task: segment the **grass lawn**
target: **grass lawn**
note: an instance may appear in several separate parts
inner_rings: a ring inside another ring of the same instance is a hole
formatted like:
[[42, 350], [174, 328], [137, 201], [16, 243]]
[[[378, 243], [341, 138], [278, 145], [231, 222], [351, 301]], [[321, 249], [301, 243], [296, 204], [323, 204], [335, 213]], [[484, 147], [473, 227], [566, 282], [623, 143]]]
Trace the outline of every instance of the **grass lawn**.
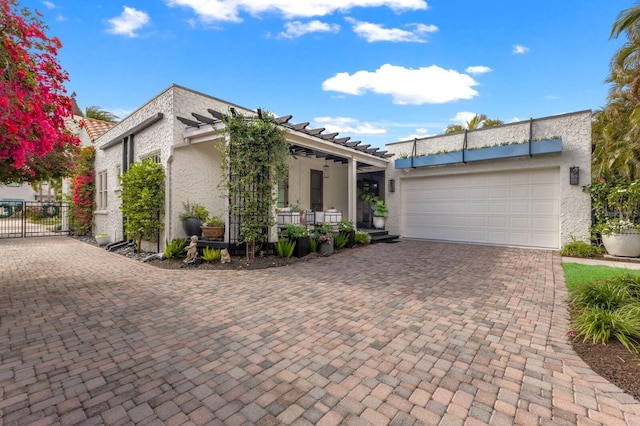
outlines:
[[567, 286], [570, 291], [576, 283], [590, 282], [608, 278], [620, 276], [628, 274], [636, 275], [640, 276], [640, 270], [634, 270], [623, 268], [618, 268], [607, 266], [602, 266], [586, 265], [574, 263], [563, 263], [563, 267]]

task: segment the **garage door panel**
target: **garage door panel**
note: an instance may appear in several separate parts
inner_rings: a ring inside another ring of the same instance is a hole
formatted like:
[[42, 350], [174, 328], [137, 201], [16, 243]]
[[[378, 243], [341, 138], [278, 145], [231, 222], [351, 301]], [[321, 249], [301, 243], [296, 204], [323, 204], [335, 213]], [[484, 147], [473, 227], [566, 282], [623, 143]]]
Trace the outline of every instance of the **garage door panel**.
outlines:
[[537, 247], [559, 248], [559, 215], [560, 209], [559, 168], [535, 170], [517, 170], [476, 174], [443, 176], [404, 180], [402, 185], [403, 221], [402, 235], [406, 237]]

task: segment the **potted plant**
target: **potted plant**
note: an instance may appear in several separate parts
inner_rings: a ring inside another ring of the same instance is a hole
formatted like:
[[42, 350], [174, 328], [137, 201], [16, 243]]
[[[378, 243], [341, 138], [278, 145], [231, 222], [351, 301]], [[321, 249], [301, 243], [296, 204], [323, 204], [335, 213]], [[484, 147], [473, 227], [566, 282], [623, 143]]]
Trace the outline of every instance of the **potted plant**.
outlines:
[[596, 222], [592, 229], [593, 233], [601, 236], [603, 244], [608, 253], [614, 256], [629, 257], [640, 257], [640, 224], [638, 220], [638, 213], [640, 209], [640, 181], [613, 183], [602, 181], [590, 185], [584, 189], [591, 195]]
[[282, 232], [282, 236], [296, 243], [294, 250], [293, 255], [299, 258], [306, 256], [310, 250], [309, 235], [308, 231], [305, 226], [293, 224], [287, 224]]
[[373, 211], [373, 224], [376, 229], [384, 229], [385, 223], [385, 219], [388, 215], [388, 210], [384, 200], [377, 199]]
[[98, 245], [102, 246], [110, 243], [110, 236], [106, 233], [100, 233], [95, 236], [96, 241]]
[[346, 246], [348, 248], [352, 248], [355, 244], [355, 228], [354, 223], [348, 220], [344, 219], [338, 223], [338, 229], [340, 233], [348, 234], [347, 235], [348, 238]]
[[225, 231], [225, 223], [221, 217], [216, 215], [213, 215], [205, 221], [200, 228], [205, 238], [223, 238]]
[[183, 211], [179, 216], [183, 223], [184, 232], [189, 236], [196, 235], [201, 237], [202, 233], [200, 228], [203, 222], [207, 221], [209, 214], [208, 210], [203, 206], [197, 203], [183, 202]]
[[333, 235], [333, 226], [325, 224], [321, 226], [316, 227], [315, 231], [316, 239], [318, 242], [318, 252], [322, 255], [326, 255], [333, 254], [334, 250]]

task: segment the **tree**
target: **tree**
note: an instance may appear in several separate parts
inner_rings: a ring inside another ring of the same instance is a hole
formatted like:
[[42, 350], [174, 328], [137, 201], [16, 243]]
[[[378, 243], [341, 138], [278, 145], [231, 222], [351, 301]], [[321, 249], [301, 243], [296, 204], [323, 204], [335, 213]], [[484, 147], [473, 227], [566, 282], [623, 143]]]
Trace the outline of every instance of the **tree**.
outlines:
[[134, 241], [136, 245], [136, 252], [140, 252], [142, 240], [157, 241], [158, 234], [163, 228], [162, 216], [164, 212], [164, 183], [165, 175], [162, 165], [148, 158], [140, 163], [134, 163], [121, 177], [121, 195], [122, 202], [120, 207], [125, 221], [125, 234], [127, 238]]
[[95, 209], [95, 175], [94, 168], [95, 148], [91, 146], [80, 148], [79, 159], [75, 175], [71, 181], [71, 187], [72, 195], [70, 207], [70, 226], [71, 232], [75, 235], [90, 235], [93, 222], [93, 212]]
[[496, 119], [489, 119], [486, 115], [482, 114], [476, 114], [473, 118], [465, 123], [465, 125], [457, 124], [448, 125], [444, 133], [449, 134], [464, 131], [465, 129], [470, 130], [475, 130], [481, 128], [491, 127], [500, 125], [504, 124], [502, 120]]
[[42, 180], [44, 175], [68, 174], [65, 162], [57, 163], [58, 169], [49, 173], [50, 159], [42, 161], [42, 157], [57, 150], [56, 159], [66, 156], [66, 147], [79, 144], [79, 139], [66, 128], [64, 119], [72, 119], [72, 105], [63, 85], [68, 78], [67, 73], [62, 70], [56, 59], [61, 43], [56, 37], [50, 38], [45, 33], [46, 27], [39, 17], [34, 15], [26, 8], [19, 10], [17, 0], [0, 0], [0, 182]]
[[602, 178], [612, 181], [625, 180], [634, 180], [640, 178], [640, 34], [638, 30], [640, 19], [640, 5], [622, 11], [613, 25], [610, 38], [617, 38], [623, 33], [628, 40], [613, 56], [610, 63], [610, 74], [606, 81], [611, 84], [606, 106], [595, 113], [592, 125], [593, 150], [592, 163], [592, 178], [597, 181]]
[[91, 118], [103, 121], [115, 123], [119, 120], [119, 117], [114, 114], [110, 112], [105, 110], [98, 106], [90, 106], [85, 109], [85, 118]]

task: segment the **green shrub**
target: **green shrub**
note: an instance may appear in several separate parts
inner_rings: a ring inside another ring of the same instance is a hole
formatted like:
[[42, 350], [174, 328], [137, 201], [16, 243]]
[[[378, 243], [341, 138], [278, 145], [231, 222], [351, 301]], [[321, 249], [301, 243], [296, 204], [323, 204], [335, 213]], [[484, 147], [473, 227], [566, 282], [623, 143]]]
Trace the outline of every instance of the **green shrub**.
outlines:
[[296, 242], [285, 238], [280, 238], [275, 245], [276, 252], [279, 257], [288, 258], [292, 256], [295, 246]]
[[640, 305], [634, 304], [632, 305], [627, 305], [615, 310], [607, 310], [599, 308], [586, 308], [576, 316], [572, 322], [572, 327], [576, 337], [582, 337], [583, 341], [590, 340], [595, 344], [606, 344], [612, 336], [619, 341], [631, 352], [637, 352], [640, 335]]
[[561, 250], [561, 255], [566, 256], [585, 258], [592, 257], [599, 254], [603, 252], [603, 247], [594, 246], [586, 242], [573, 239], [573, 241], [563, 246]]
[[282, 232], [282, 236], [291, 239], [295, 239], [305, 237], [309, 235], [308, 231], [305, 226], [296, 224], [286, 224], [284, 229]]
[[595, 308], [607, 310], [614, 310], [629, 302], [629, 294], [624, 284], [613, 280], [602, 280], [593, 282], [575, 285], [569, 295], [569, 304], [573, 307], [578, 309], [589, 308]]
[[334, 247], [339, 250], [340, 249], [344, 248], [348, 242], [349, 238], [349, 233], [345, 232], [340, 232], [334, 236]]
[[348, 232], [355, 230], [355, 226], [354, 226], [353, 222], [349, 221], [350, 220], [343, 219], [338, 223], [338, 227], [339, 231], [343, 231]]
[[311, 237], [309, 240], [309, 249], [311, 253], [313, 253], [317, 252], [318, 248], [318, 241], [315, 237]]
[[174, 238], [170, 243], [166, 240], [166, 246], [163, 254], [165, 258], [170, 259], [178, 257], [181, 257], [185, 255], [185, 248], [188, 242], [188, 238]]
[[357, 244], [364, 245], [368, 245], [370, 242], [370, 236], [367, 232], [357, 231], [355, 235], [355, 243]]
[[219, 260], [221, 256], [221, 252], [220, 249], [216, 249], [211, 247], [205, 247], [203, 250], [202, 259], [207, 262], [213, 262]]

